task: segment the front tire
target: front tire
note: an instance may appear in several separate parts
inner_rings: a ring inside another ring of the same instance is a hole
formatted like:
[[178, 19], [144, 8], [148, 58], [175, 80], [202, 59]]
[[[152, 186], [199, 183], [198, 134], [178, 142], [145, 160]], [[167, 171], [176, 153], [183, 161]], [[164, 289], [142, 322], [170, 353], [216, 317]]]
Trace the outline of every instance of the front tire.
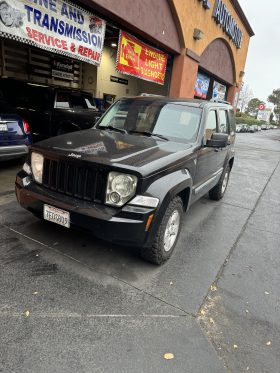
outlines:
[[174, 250], [180, 233], [183, 214], [183, 204], [181, 198], [177, 196], [170, 202], [167, 208], [161, 223], [158, 230], [154, 241], [152, 247], [142, 248], [141, 253], [142, 258], [150, 262], [158, 265], [162, 264], [170, 258]]
[[210, 199], [218, 201], [218, 200], [222, 199], [226, 191], [229, 179], [231, 169], [229, 163], [224, 170], [222, 175], [217, 185], [209, 191], [209, 197]]

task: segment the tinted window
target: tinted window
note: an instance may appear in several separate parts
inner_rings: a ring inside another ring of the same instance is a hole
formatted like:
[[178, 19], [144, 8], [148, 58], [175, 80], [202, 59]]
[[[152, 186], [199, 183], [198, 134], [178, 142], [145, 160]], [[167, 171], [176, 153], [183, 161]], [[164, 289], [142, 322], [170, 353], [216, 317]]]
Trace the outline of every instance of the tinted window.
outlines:
[[204, 135], [205, 141], [210, 140], [213, 134], [217, 132], [217, 115], [215, 110], [213, 110], [209, 112], [206, 122], [205, 132]]
[[56, 100], [55, 107], [58, 108], [62, 108], [83, 109], [89, 109], [93, 108], [96, 109], [95, 104], [93, 98], [89, 95], [84, 94], [80, 92], [76, 92], [58, 91], [56, 96]]
[[219, 133], [229, 133], [229, 124], [227, 112], [226, 110], [219, 110], [219, 120], [220, 118], [219, 127]]
[[231, 108], [231, 111], [230, 109], [228, 113], [229, 115], [230, 131], [231, 132], [235, 132], [236, 130], [236, 123], [234, 111]]
[[[35, 85], [27, 85], [25, 93], [26, 98], [25, 99], [26, 104], [29, 104], [30, 107], [33, 107], [37, 109], [42, 109], [48, 107], [49, 103], [49, 99], [48, 88], [46, 87], [42, 87]], [[24, 98], [21, 99], [24, 100]]]
[[110, 125], [130, 131], [136, 131], [140, 133], [147, 132], [151, 132], [162, 135], [167, 137], [179, 139], [185, 141], [192, 142], [196, 140], [201, 116], [201, 109], [189, 106], [163, 102], [156, 100], [134, 100], [129, 99], [125, 100], [121, 100], [112, 106], [99, 123], [99, 127], [106, 127]]

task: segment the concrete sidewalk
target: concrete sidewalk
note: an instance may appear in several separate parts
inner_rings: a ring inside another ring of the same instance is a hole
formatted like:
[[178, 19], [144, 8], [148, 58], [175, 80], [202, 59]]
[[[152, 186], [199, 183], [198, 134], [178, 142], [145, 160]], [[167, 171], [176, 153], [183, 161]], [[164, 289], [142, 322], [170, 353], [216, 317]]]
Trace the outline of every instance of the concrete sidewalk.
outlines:
[[[222, 357], [228, 372], [280, 372], [280, 236], [280, 165], [278, 160], [277, 165], [265, 185], [236, 243], [233, 247], [220, 272], [200, 311], [200, 322], [213, 344], [220, 357]], [[275, 152], [277, 143], [273, 143], [273, 152], [275, 159], [280, 159], [280, 153]], [[265, 154], [261, 154], [265, 159]]]

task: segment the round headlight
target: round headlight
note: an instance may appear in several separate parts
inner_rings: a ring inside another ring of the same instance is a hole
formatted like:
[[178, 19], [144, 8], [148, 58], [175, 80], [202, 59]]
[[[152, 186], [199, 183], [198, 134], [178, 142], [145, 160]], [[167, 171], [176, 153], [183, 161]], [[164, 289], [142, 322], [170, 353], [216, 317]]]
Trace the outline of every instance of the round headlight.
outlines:
[[107, 183], [106, 198], [105, 200], [106, 204], [117, 207], [121, 207], [130, 199], [135, 195], [137, 184], [137, 180], [138, 182], [137, 176], [129, 174], [120, 173], [115, 171], [111, 171], [108, 175]]
[[113, 190], [119, 194], [122, 198], [128, 197], [134, 190], [135, 186], [135, 182], [133, 178], [131, 176], [127, 175], [120, 175], [116, 177], [115, 177], [112, 182], [112, 190]]
[[43, 156], [41, 154], [34, 152], [32, 152], [31, 157], [31, 167], [34, 178], [37, 182], [42, 183], [43, 166], [44, 160]]

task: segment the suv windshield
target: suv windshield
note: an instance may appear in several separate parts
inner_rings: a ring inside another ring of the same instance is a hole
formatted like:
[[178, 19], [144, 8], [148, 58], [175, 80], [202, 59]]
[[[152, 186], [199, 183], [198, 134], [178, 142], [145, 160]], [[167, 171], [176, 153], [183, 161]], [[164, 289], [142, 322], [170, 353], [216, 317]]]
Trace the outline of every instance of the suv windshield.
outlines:
[[60, 108], [85, 109], [93, 109], [97, 110], [93, 97], [90, 95], [85, 94], [78, 92], [57, 91], [55, 106], [56, 108]]
[[158, 100], [146, 100], [122, 99], [114, 104], [101, 120], [98, 125], [98, 128], [115, 128], [127, 131], [128, 133], [132, 133], [140, 135], [156, 135], [163, 138], [174, 139], [184, 142], [194, 142], [197, 137], [202, 110], [198, 108], [178, 103], [163, 102]]

